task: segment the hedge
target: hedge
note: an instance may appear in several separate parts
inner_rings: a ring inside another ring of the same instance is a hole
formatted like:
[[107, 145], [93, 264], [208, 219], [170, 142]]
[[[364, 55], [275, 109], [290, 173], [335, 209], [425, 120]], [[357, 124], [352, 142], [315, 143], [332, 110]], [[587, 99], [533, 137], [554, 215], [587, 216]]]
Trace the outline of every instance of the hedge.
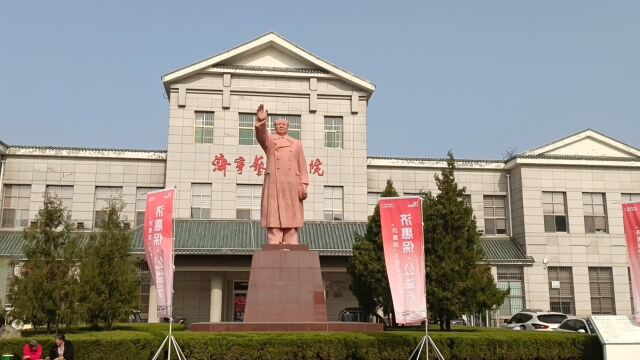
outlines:
[[[255, 359], [268, 360], [272, 359], [321, 360], [329, 359], [350, 360], [368, 359], [379, 360], [406, 360], [425, 333], [414, 331], [389, 331], [382, 333], [200, 333], [180, 331], [184, 327], [178, 327], [174, 335], [187, 358], [195, 360], [236, 359], [250, 360]], [[524, 332], [468, 328], [462, 331], [444, 332], [430, 332], [431, 336], [447, 360], [466, 359], [543, 359], [573, 359], [602, 360], [602, 349], [597, 337], [579, 334]], [[165, 324], [137, 325], [124, 324], [116, 326], [118, 330], [109, 332], [71, 333], [66, 338], [74, 344], [77, 358], [82, 360], [149, 359], [155, 352], [166, 335], [168, 329]], [[53, 343], [53, 335], [40, 335], [20, 340], [0, 341], [0, 352], [19, 355], [24, 344], [31, 338], [38, 340], [47, 350]], [[435, 359], [435, 355], [431, 351], [430, 358]]]

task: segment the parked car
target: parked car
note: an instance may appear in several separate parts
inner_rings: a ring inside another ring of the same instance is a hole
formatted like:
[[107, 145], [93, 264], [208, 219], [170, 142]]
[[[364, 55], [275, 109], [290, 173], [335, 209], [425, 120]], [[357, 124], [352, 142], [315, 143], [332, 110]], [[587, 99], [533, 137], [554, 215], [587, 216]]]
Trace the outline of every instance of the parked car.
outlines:
[[360, 308], [346, 308], [340, 312], [338, 317], [339, 321], [344, 322], [365, 322], [382, 323], [386, 327], [388, 326], [387, 321], [381, 316], [377, 314], [369, 314]]
[[546, 312], [536, 309], [526, 309], [516, 314], [504, 324], [501, 325], [502, 328], [517, 330], [527, 330], [550, 331], [558, 327], [562, 322], [568, 318], [568, 316], [562, 313], [556, 312]]
[[596, 335], [595, 329], [590, 319], [586, 318], [571, 318], [567, 319], [560, 324], [558, 328], [554, 329], [554, 331], [569, 332], [573, 332]]

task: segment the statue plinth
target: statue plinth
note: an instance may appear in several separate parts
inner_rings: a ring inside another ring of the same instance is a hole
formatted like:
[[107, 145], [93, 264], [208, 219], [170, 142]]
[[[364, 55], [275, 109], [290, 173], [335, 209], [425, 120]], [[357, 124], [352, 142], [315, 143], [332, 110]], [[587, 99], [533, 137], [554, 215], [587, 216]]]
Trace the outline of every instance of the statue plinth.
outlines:
[[292, 323], [297, 322], [327, 322], [325, 291], [321, 276], [319, 256], [317, 252], [309, 250], [307, 245], [279, 245], [267, 244], [253, 254], [244, 318], [244, 322]]

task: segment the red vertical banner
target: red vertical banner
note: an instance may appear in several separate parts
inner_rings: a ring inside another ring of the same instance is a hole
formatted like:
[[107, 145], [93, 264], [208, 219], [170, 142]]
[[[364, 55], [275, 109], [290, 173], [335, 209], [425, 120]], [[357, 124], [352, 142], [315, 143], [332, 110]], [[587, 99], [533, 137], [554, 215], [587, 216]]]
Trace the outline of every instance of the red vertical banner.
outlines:
[[629, 260], [632, 291], [634, 306], [634, 315], [635, 321], [640, 323], [640, 203], [622, 204], [624, 225], [627, 243], [627, 248]]
[[426, 301], [424, 243], [422, 213], [422, 197], [403, 197], [401, 198], [384, 198], [379, 201], [380, 218], [386, 267], [393, 301], [396, 322], [400, 324], [417, 324], [426, 319]]
[[174, 189], [166, 189], [148, 193], [147, 198], [145, 217], [145, 222], [143, 228], [144, 243], [147, 262], [149, 267], [151, 276], [156, 288], [158, 318], [172, 318], [173, 267], [173, 258], [174, 238], [173, 225]]

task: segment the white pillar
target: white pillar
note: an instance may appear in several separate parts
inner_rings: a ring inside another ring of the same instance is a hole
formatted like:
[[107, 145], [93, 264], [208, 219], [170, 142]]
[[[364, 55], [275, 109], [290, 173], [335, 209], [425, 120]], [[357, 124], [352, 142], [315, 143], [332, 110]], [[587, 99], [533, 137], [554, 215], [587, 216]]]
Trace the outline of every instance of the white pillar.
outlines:
[[210, 281], [210, 311], [209, 322], [221, 322], [222, 314], [222, 297], [223, 279], [222, 274], [216, 273], [212, 273]]
[[157, 306], [156, 289], [155, 285], [151, 284], [150, 286], [149, 295], [149, 302], [148, 319], [148, 323], [159, 323], [159, 319], [157, 313]]

